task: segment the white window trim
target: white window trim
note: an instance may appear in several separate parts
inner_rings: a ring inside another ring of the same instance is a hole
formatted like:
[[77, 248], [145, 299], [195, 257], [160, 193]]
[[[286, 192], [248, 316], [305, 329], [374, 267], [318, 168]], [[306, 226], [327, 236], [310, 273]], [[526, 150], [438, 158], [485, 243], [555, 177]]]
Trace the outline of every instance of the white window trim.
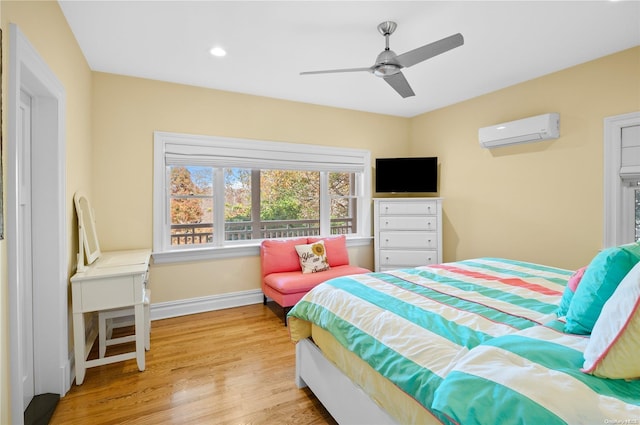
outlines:
[[629, 233], [625, 212], [624, 204], [628, 199], [628, 193], [625, 197], [625, 191], [632, 190], [625, 186], [619, 175], [621, 164], [621, 136], [622, 128], [635, 125], [640, 125], [640, 111], [621, 115], [604, 118], [604, 220], [603, 248], [634, 242], [624, 235]]
[[370, 152], [366, 150], [268, 141], [174, 133], [154, 131], [153, 200], [153, 255], [155, 263], [179, 262], [258, 255], [260, 240], [255, 240], [239, 245], [235, 245], [202, 248], [198, 247], [176, 250], [167, 246], [168, 233], [168, 204], [166, 188], [166, 154], [168, 146], [178, 144], [193, 147], [196, 151], [204, 147], [214, 146], [223, 150], [245, 150], [249, 152], [260, 151], [262, 155], [278, 158], [283, 156], [305, 158], [340, 158], [346, 162], [353, 161], [362, 163], [363, 181], [361, 203], [358, 207], [358, 234], [347, 234], [347, 246], [369, 245], [372, 239], [371, 230], [371, 173]]

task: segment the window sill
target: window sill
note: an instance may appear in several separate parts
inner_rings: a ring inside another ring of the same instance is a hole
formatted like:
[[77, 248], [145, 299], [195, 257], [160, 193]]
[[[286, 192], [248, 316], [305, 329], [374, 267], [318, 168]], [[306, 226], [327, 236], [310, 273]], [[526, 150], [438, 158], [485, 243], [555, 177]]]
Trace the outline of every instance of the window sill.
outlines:
[[[181, 250], [154, 252], [153, 254], [154, 264], [176, 263], [194, 261], [200, 261], [216, 259], [234, 258], [259, 255], [260, 251], [260, 240], [255, 243], [236, 246], [221, 247], [199, 248]], [[357, 236], [355, 237], [347, 237], [347, 247], [366, 246], [372, 243], [372, 237], [367, 237]]]

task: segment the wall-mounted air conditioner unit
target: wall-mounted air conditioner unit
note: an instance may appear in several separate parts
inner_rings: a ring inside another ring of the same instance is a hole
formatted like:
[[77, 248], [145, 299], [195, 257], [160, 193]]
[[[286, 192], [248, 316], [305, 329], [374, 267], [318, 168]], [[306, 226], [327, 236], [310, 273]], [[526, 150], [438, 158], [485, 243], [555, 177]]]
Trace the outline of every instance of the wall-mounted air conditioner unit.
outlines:
[[540, 115], [486, 127], [479, 129], [479, 143], [484, 148], [491, 148], [508, 145], [559, 138], [559, 113], [549, 113]]

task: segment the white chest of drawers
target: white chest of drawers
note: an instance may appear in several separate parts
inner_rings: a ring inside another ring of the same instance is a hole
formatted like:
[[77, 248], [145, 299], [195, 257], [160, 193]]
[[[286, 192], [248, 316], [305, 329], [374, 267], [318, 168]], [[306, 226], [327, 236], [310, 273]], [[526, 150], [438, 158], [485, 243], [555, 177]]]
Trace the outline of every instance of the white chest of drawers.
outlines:
[[442, 198], [374, 198], [374, 205], [375, 270], [380, 271], [441, 263], [442, 259]]

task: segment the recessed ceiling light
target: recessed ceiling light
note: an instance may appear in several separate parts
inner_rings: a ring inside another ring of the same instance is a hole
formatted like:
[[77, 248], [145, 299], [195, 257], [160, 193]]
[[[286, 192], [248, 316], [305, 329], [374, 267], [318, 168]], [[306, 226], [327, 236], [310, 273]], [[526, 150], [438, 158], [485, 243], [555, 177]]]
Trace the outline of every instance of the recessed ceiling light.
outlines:
[[214, 56], [218, 57], [222, 57], [226, 55], [226, 51], [221, 47], [216, 46], [218, 47], [213, 47], [210, 51], [210, 53]]

